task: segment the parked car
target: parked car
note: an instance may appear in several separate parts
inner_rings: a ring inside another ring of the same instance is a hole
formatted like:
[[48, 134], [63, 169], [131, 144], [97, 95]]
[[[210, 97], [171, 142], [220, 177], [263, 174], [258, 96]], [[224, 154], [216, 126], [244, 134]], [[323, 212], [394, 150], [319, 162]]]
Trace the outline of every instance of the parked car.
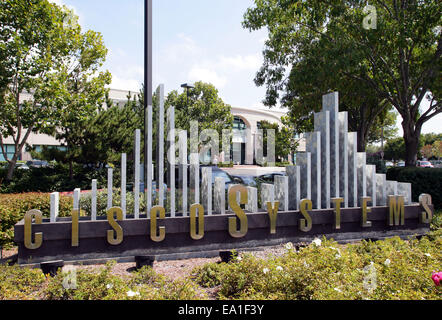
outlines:
[[277, 172], [273, 173], [270, 173], [262, 175], [259, 176], [255, 178], [255, 181], [258, 183], [262, 183], [273, 184], [275, 176], [285, 176], [285, 172]]
[[418, 167], [429, 168], [433, 168], [434, 166], [428, 161], [418, 161], [417, 164]]
[[442, 160], [435, 160], [430, 162], [434, 165], [432, 166], [436, 168], [441, 168], [442, 166]]
[[16, 169], [23, 170], [28, 170], [30, 169], [28, 165], [23, 163], [20, 163], [16, 164]]
[[[133, 192], [134, 190], [134, 183], [127, 183], [126, 186], [126, 191], [129, 192]], [[154, 197], [156, 197], [156, 196], [158, 189], [156, 186], [156, 182], [154, 181], [152, 181], [152, 188]], [[144, 182], [142, 181], [141, 180], [140, 185], [139, 192], [142, 193], [144, 193]], [[167, 196], [167, 184], [163, 183], [164, 189], [164, 197], [166, 200]]]
[[251, 187], [257, 187], [257, 184], [256, 177], [252, 176], [236, 176], [242, 179], [243, 183], [244, 184]]
[[405, 167], [405, 162], [403, 161], [399, 161], [401, 162], [398, 162], [397, 166], [400, 167]]
[[49, 165], [50, 164], [46, 161], [40, 160], [29, 160], [31, 161], [27, 161], [26, 164], [29, 167], [40, 168], [44, 167], [48, 167]]
[[[227, 191], [230, 184], [245, 184], [240, 176], [233, 176], [221, 169], [217, 166], [206, 166], [202, 165], [200, 168], [200, 176], [199, 174], [200, 186], [202, 179], [202, 167], [212, 167], [212, 186], [215, 182], [215, 178], [219, 177], [224, 178], [225, 183], [226, 187], [225, 187]], [[181, 185], [180, 178], [180, 168], [177, 166], [175, 169], [175, 185], [177, 189]], [[190, 174], [190, 165], [187, 165], [187, 186], [190, 187], [190, 183], [191, 179]], [[165, 182], [169, 181], [168, 173], [165, 177]]]

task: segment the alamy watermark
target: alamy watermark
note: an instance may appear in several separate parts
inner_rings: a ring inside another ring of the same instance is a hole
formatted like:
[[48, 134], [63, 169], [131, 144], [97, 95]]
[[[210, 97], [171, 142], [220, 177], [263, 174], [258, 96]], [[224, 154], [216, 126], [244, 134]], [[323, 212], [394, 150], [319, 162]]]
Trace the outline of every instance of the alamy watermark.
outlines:
[[363, 269], [365, 276], [363, 281], [363, 285], [364, 289], [368, 291], [369, 294], [372, 294], [377, 287], [377, 274], [376, 269], [373, 262], [367, 266]]
[[364, 29], [368, 30], [373, 29], [377, 29], [377, 12], [375, 7], [371, 5], [366, 5], [363, 10], [363, 13], [366, 15], [363, 20], [362, 25]]
[[64, 266], [62, 270], [63, 278], [62, 285], [64, 289], [69, 290], [73, 290], [77, 289], [77, 277], [76, 268], [73, 266]]
[[[198, 154], [199, 163], [206, 165], [211, 163], [214, 164], [220, 163], [225, 164], [233, 163], [241, 161], [241, 149], [235, 149], [231, 147], [233, 143], [245, 144], [246, 159], [253, 160], [260, 165], [266, 164], [272, 166], [275, 162], [275, 152], [276, 134], [274, 129], [258, 129], [254, 134], [250, 128], [244, 130], [230, 129], [223, 129], [221, 136], [217, 130], [211, 129], [205, 129], [199, 132], [199, 126], [198, 121], [191, 121], [190, 126], [190, 139], [188, 140], [188, 131], [180, 129], [173, 129], [168, 133], [167, 138], [169, 148], [167, 152], [167, 159], [169, 164], [176, 165], [176, 164], [183, 165], [187, 164], [187, 154], [188, 142], [190, 147], [190, 155]], [[264, 147], [266, 148], [266, 153], [264, 157]], [[196, 159], [193, 155], [190, 159]], [[180, 156], [177, 157], [177, 151]]]

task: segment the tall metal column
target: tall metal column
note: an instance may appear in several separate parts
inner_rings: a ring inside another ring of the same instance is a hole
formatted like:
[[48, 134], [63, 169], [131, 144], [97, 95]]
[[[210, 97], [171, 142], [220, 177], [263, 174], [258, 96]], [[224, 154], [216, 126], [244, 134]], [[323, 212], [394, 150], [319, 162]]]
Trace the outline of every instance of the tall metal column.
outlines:
[[[152, 161], [152, 139], [148, 124], [151, 120], [149, 122], [149, 115], [152, 116], [152, 0], [145, 0], [145, 19], [144, 23], [145, 27], [144, 34], [144, 108], [144, 115], [145, 119], [144, 124], [144, 185], [146, 201], [146, 210], [149, 211], [152, 200], [152, 191], [151, 193], [152, 184], [148, 179], [152, 180], [152, 168], [149, 168]], [[147, 112], [149, 108], [151, 112]], [[149, 212], [145, 213], [149, 216]]]

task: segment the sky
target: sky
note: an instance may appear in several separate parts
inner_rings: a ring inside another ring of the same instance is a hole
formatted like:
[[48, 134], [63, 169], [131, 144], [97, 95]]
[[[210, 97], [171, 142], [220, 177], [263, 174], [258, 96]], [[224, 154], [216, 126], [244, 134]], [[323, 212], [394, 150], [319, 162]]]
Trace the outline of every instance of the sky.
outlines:
[[[253, 6], [254, 0], [153, 0], [153, 90], [160, 84], [165, 84], [165, 94], [173, 90], [181, 91], [180, 84], [201, 81], [212, 83], [218, 90], [220, 97], [230, 106], [265, 109], [262, 102], [265, 96], [265, 87], [256, 87], [253, 80], [263, 61], [262, 52], [268, 31], [262, 30], [250, 32], [242, 27], [243, 16], [247, 9]], [[144, 0], [50, 0], [54, 3], [66, 5], [75, 11], [84, 30], [90, 29], [102, 33], [105, 45], [109, 51], [103, 69], [111, 71], [113, 79], [110, 88], [139, 91], [144, 78]], [[442, 115], [438, 115], [423, 126], [423, 133], [433, 132], [442, 133]], [[402, 135], [401, 123], [402, 119], [398, 116], [399, 135]]]

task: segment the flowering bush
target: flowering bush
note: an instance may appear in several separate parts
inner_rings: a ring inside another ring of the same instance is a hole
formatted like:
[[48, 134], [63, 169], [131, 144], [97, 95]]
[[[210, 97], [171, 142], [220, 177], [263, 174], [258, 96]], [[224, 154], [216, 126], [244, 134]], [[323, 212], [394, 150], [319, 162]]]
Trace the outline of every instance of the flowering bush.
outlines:
[[431, 241], [426, 237], [419, 240], [404, 241], [397, 237], [382, 241], [340, 245], [331, 240], [318, 239], [308, 246], [297, 251], [289, 248], [282, 256], [259, 259], [249, 254], [243, 255], [243, 260], [227, 264], [209, 264], [194, 270], [194, 279], [199, 283], [219, 285], [218, 299], [280, 299], [284, 300], [339, 299], [440, 299], [440, 295], [434, 283], [441, 280], [442, 273], [434, 273], [431, 279], [432, 271], [439, 268], [442, 260], [441, 250], [442, 238]]
[[437, 272], [439, 273], [433, 273], [432, 275], [432, 279], [434, 282], [436, 286], [440, 286], [440, 283], [442, 279], [442, 272]]
[[111, 274], [111, 269], [115, 262], [110, 262], [98, 272], [88, 271], [84, 269], [77, 269], [75, 279], [75, 289], [64, 286], [66, 273], [60, 272], [53, 278], [44, 275], [40, 269], [32, 269], [15, 266], [8, 266], [0, 265], [0, 300], [35, 299], [58, 300], [186, 300], [207, 299], [207, 297], [196, 284], [189, 280], [182, 280], [168, 281], [162, 276], [157, 274], [150, 268], [145, 267], [130, 276], [123, 277]]

